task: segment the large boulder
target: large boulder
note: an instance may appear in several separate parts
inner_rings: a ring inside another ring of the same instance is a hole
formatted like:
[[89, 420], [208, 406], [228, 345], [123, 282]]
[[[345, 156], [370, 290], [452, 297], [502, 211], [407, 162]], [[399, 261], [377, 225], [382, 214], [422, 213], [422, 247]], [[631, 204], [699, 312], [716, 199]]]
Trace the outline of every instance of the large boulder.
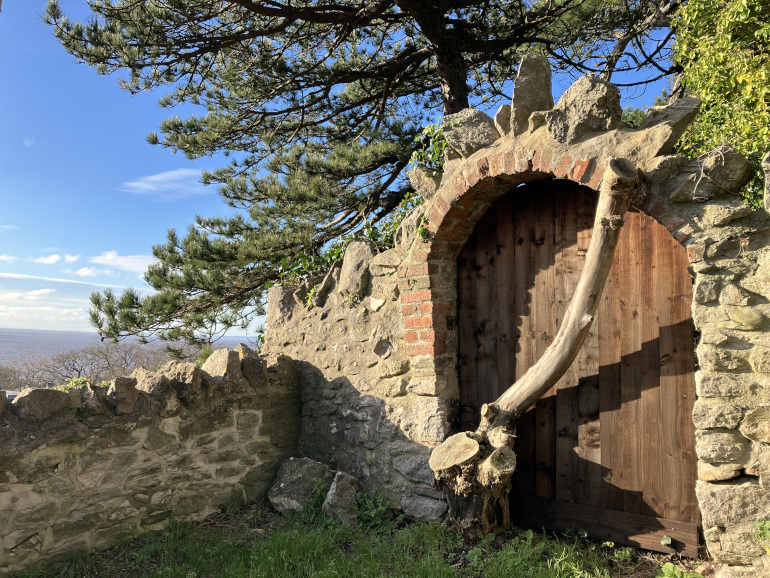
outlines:
[[137, 381], [134, 377], [118, 377], [112, 381], [107, 392], [107, 403], [114, 407], [117, 415], [126, 415], [132, 413], [135, 405], [139, 398], [139, 391], [136, 389]]
[[375, 254], [374, 250], [370, 244], [362, 241], [354, 241], [348, 245], [345, 254], [339, 280], [338, 287], [339, 292], [344, 296], [349, 296], [353, 299], [358, 299], [362, 298], [367, 288], [369, 280], [369, 265]]
[[38, 422], [43, 421], [57, 414], [69, 406], [69, 396], [66, 392], [50, 389], [31, 389], [29, 388], [22, 391], [13, 401], [11, 405], [12, 410], [20, 419]]
[[281, 465], [275, 481], [268, 493], [268, 498], [274, 508], [281, 513], [300, 510], [312, 497], [314, 488], [319, 480], [329, 483], [333, 482], [334, 474], [325, 464], [308, 458], [290, 458]]
[[543, 56], [531, 56], [527, 55], [522, 58], [514, 85], [512, 109], [510, 115], [510, 130], [517, 136], [529, 130], [529, 118], [532, 113], [538, 111], [546, 111], [552, 109], [554, 105], [552, 92], [551, 69], [547, 58]]
[[580, 78], [564, 93], [554, 108], [545, 114], [549, 131], [553, 139], [565, 144], [570, 145], [578, 141], [585, 135], [592, 132], [614, 129], [619, 125], [622, 113], [622, 109], [620, 105], [620, 92], [616, 86], [596, 77], [587, 75]]
[[445, 116], [443, 133], [449, 146], [463, 157], [467, 158], [477, 151], [488, 146], [500, 138], [500, 134], [496, 128], [494, 120], [485, 113], [471, 108], [467, 108], [457, 113]]

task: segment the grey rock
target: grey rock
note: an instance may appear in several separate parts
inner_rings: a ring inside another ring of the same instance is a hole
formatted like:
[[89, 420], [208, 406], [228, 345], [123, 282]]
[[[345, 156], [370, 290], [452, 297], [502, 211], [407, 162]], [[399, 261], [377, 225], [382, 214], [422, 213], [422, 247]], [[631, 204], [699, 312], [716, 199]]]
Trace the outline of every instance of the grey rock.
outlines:
[[299, 510], [309, 501], [318, 480], [322, 480], [328, 483], [332, 482], [334, 475], [332, 471], [324, 464], [308, 458], [291, 458], [283, 462], [279, 470], [275, 481], [268, 493], [268, 498], [274, 508], [281, 513]]
[[759, 310], [743, 307], [728, 307], [727, 310], [728, 315], [731, 321], [735, 323], [732, 328], [748, 331], [754, 331], [760, 329], [766, 318]]
[[362, 241], [355, 241], [350, 244], [346, 250], [339, 281], [338, 290], [342, 295], [351, 295], [359, 298], [363, 297], [368, 285], [369, 279], [369, 265], [375, 253], [370, 244]]
[[471, 108], [467, 108], [459, 112], [444, 117], [444, 135], [449, 146], [463, 157], [468, 158], [475, 152], [491, 144], [501, 137], [492, 118], [485, 113]]
[[357, 504], [356, 497], [360, 489], [360, 484], [356, 478], [342, 471], [338, 471], [335, 476], [322, 507], [323, 511], [347, 525], [356, 525], [358, 521]]
[[733, 479], [740, 475], [742, 467], [740, 463], [712, 464], [698, 460], [697, 465], [698, 480], [711, 482], [716, 481], [723, 481]]
[[583, 76], [574, 83], [562, 96], [554, 108], [545, 114], [549, 132], [553, 138], [559, 142], [570, 145], [579, 140], [588, 133], [615, 128], [619, 124], [622, 113], [622, 109], [620, 105], [620, 92], [615, 86], [594, 76]]
[[646, 130], [656, 126], [665, 125], [670, 131], [667, 138], [661, 143], [657, 152], [659, 154], [669, 154], [673, 147], [685, 130], [694, 119], [700, 109], [700, 100], [692, 95], [678, 100], [666, 107], [652, 107], [647, 116], [640, 126], [639, 130]]
[[126, 415], [132, 413], [135, 405], [139, 398], [139, 392], [136, 388], [137, 380], [131, 377], [118, 377], [112, 381], [107, 392], [107, 402], [114, 407], [117, 415]]
[[43, 421], [57, 414], [69, 406], [69, 397], [66, 392], [50, 389], [33, 389], [29, 388], [23, 390], [13, 401], [11, 405], [12, 410], [20, 419], [38, 422]]
[[427, 484], [432, 484], [434, 479], [434, 475], [428, 464], [428, 457], [408, 455], [396, 456], [392, 461], [393, 467], [408, 479], [412, 481]]
[[742, 350], [731, 350], [718, 348], [701, 344], [697, 349], [698, 359], [702, 368], [708, 372], [712, 373], [727, 372], [725, 373], [747, 371], [749, 367], [748, 359], [746, 357], [746, 352]]
[[215, 380], [219, 389], [224, 393], [239, 392], [245, 392], [248, 388], [248, 384], [244, 378], [241, 371], [241, 357], [238, 352], [224, 348], [215, 350], [206, 360], [201, 369]]
[[701, 165], [704, 176], [723, 194], [737, 194], [740, 190], [753, 177], [754, 168], [751, 162], [742, 154], [731, 147], [725, 145], [721, 145], [697, 158]]
[[644, 174], [645, 180], [649, 185], [661, 184], [666, 182], [679, 171], [685, 158], [679, 155], [666, 155], [664, 156], [657, 156], [649, 160], [644, 169]]
[[749, 456], [744, 462], [745, 474], [753, 476], [766, 476], [770, 474], [770, 445], [756, 442], [751, 444]]
[[749, 412], [745, 417], [740, 427], [741, 433], [747, 438], [761, 442], [770, 443], [770, 410], [764, 407], [759, 407]]
[[396, 248], [404, 252], [408, 251], [415, 238], [415, 233], [420, 224], [421, 219], [426, 209], [426, 204], [422, 204], [411, 211], [404, 219], [399, 226], [394, 236]]
[[712, 463], [718, 463], [735, 462], [741, 459], [744, 455], [748, 447], [748, 440], [738, 432], [733, 430], [702, 430], [696, 432], [696, 453], [699, 459]]
[[137, 381], [136, 389], [148, 394], [159, 402], [159, 412], [162, 417], [167, 417], [175, 413], [181, 406], [176, 390], [165, 376], [159, 373], [148, 371], [143, 368], [138, 368], [131, 374]]
[[704, 527], [715, 526], [723, 527], [746, 522], [754, 522], [761, 519], [767, 519], [770, 515], [770, 490], [763, 488], [756, 479], [744, 478], [732, 483], [720, 483], [716, 484], [700, 481], [696, 481], [696, 495], [700, 505]]
[[740, 199], [729, 199], [719, 203], [711, 203], [703, 207], [696, 221], [704, 230], [713, 227], [721, 227], [733, 221], [750, 215], [753, 210]]
[[716, 301], [719, 297], [722, 284], [721, 279], [717, 277], [703, 275], [699, 275], [697, 278], [694, 289], [694, 300], [700, 304], [704, 304]]
[[737, 285], [731, 284], [724, 288], [719, 297], [720, 304], [744, 307], [750, 305], [752, 301], [752, 297], [748, 292]]
[[164, 366], [160, 371], [161, 375], [165, 377], [176, 391], [179, 399], [186, 405], [192, 405], [202, 399], [202, 376], [200, 368], [196, 364], [189, 362], [171, 361]]
[[496, 128], [501, 135], [507, 135], [511, 130], [511, 117], [512, 109], [511, 105], [503, 104], [498, 109], [493, 119]]
[[266, 314], [266, 325], [271, 329], [276, 329], [291, 320], [295, 305], [292, 297], [293, 287], [275, 285], [268, 290], [268, 304]]
[[391, 249], [378, 254], [371, 260], [369, 268], [370, 272], [373, 276], [381, 276], [390, 275], [396, 272], [397, 267], [400, 265], [404, 258], [405, 254], [397, 249]]
[[410, 182], [416, 191], [425, 199], [431, 199], [437, 192], [441, 182], [441, 172], [435, 169], [430, 169], [422, 165], [417, 165], [411, 170], [407, 172]]
[[552, 109], [554, 105], [552, 91], [550, 63], [546, 57], [525, 55], [521, 61], [514, 84], [513, 98], [510, 122], [511, 130], [516, 136], [534, 128], [529, 126], [530, 115], [537, 111], [546, 111]]
[[743, 411], [739, 406], [723, 404], [713, 405], [707, 404], [702, 400], [696, 400], [693, 412], [693, 418], [696, 428], [701, 429], [706, 429], [723, 428], [734, 429], [740, 422], [743, 415]]
[[446, 502], [419, 495], [413, 495], [403, 494], [401, 501], [401, 507], [405, 515], [416, 520], [423, 521], [437, 521], [446, 512], [448, 507]]

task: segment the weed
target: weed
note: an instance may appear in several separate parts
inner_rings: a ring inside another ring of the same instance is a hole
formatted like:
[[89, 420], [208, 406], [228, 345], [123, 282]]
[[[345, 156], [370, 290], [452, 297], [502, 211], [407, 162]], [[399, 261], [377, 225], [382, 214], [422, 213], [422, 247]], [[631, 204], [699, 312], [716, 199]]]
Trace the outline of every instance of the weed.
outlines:
[[[766, 542], [767, 542], [770, 541], [770, 521], [762, 520], [757, 522], [754, 533], [754, 536]], [[770, 546], [766, 543], [763, 546], [767, 554], [770, 555]]]
[[419, 224], [416, 230], [416, 234], [421, 242], [426, 242], [430, 240], [431, 236], [429, 229], [427, 227], [427, 219], [424, 215], [420, 220]]
[[659, 575], [658, 574], [659, 578], [703, 578], [702, 574], [695, 572], [689, 572], [682, 570], [678, 569], [673, 563], [669, 562], [664, 564]]
[[349, 308], [353, 308], [357, 306], [360, 302], [360, 296], [355, 294], [351, 293], [347, 295], [345, 300], [347, 305]]
[[309, 291], [307, 293], [305, 299], [305, 305], [308, 310], [314, 309], [315, 303], [315, 299], [316, 287], [314, 287]]
[[393, 524], [393, 516], [385, 505], [383, 495], [376, 489], [366, 494], [360, 491], [356, 496], [356, 502], [359, 524], [364, 528], [370, 530], [386, 530], [392, 528]]

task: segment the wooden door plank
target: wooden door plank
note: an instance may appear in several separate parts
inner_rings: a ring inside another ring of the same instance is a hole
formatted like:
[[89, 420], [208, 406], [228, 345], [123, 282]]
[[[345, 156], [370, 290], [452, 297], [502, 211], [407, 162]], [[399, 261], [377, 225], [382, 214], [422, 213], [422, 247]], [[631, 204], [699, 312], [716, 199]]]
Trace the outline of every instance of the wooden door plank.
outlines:
[[622, 292], [619, 297], [622, 341], [621, 346], [621, 408], [620, 412], [621, 432], [623, 441], [621, 459], [622, 459], [621, 480], [624, 502], [624, 511], [641, 514], [643, 509], [642, 463], [642, 447], [639, 431], [641, 416], [641, 374], [639, 363], [641, 348], [640, 315], [640, 224], [639, 213], [627, 213], [624, 217], [625, 222], [623, 229], [625, 233], [627, 248], [625, 261], [617, 264], [621, 266]]
[[515, 247], [516, 239], [514, 227], [512, 202], [515, 197], [509, 195], [499, 200], [495, 206], [497, 253], [496, 269], [497, 295], [497, 317], [498, 321], [497, 338], [497, 358], [498, 390], [495, 399], [504, 393], [515, 381], [516, 355], [515, 298], [514, 276], [515, 272]]
[[661, 416], [658, 311], [657, 291], [660, 284], [656, 236], [656, 228], [660, 226], [650, 217], [640, 214], [640, 278], [641, 352], [639, 361], [641, 368], [641, 417], [637, 434], [643, 437], [641, 467], [644, 505], [642, 513], [656, 517], [664, 517], [663, 481], [661, 466]]
[[[544, 181], [536, 194], [529, 197], [529, 211], [533, 216], [533, 235], [531, 239], [533, 257], [532, 316], [534, 320], [532, 326], [535, 343], [535, 358], [532, 365], [541, 357], [555, 336], [554, 285], [555, 278], [554, 263], [554, 218], [555, 202], [559, 189], [559, 181]], [[553, 498], [555, 493], [555, 470], [556, 436], [555, 423], [556, 399], [554, 386], [536, 403], [537, 421], [537, 469], [536, 480], [538, 497]]]
[[[646, 516], [579, 504], [536, 498], [528, 498], [520, 500], [512, 499], [512, 511], [518, 523], [524, 526], [560, 531], [570, 528], [585, 530], [591, 538], [608, 540], [650, 550], [670, 553], [673, 549], [683, 556], [694, 558], [698, 557], [698, 526], [692, 523]], [[672, 538], [672, 548], [662, 546], [661, 540], [665, 534]]]
[[[556, 385], [556, 413], [555, 498], [564, 501], [577, 501], [580, 497], [574, 482], [579, 477], [579, 457], [576, 452], [578, 443], [577, 406], [576, 386], [579, 380], [576, 363], [573, 363]], [[581, 269], [582, 263], [578, 256], [578, 244], [577, 208], [580, 198], [573, 191], [565, 190], [556, 200], [556, 208], [554, 262], [555, 275], [554, 290], [555, 327], [560, 327], [575, 290]]]
[[476, 238], [475, 233], [463, 249], [458, 260], [458, 317], [459, 329], [458, 333], [460, 372], [460, 427], [465, 431], [474, 429], [478, 426], [480, 408], [478, 398], [479, 392], [477, 376], [477, 348], [473, 330], [476, 324], [475, 268]]
[[626, 260], [627, 245], [621, 233], [609, 278], [602, 295], [597, 315], [599, 350], [599, 397], [600, 411], [602, 490], [602, 506], [607, 509], [623, 510], [623, 497], [622, 490], [618, 484], [620, 478], [622, 443], [620, 423], [621, 387], [621, 328], [620, 309], [618, 301], [622, 284], [621, 274], [622, 268], [619, 264]]
[[474, 332], [478, 352], [477, 383], [479, 407], [486, 402], [495, 400], [498, 395], [497, 354], [497, 290], [496, 281], [497, 247], [495, 231], [496, 220], [494, 212], [489, 211], [480, 221], [477, 228], [481, 233], [476, 240], [476, 259], [477, 273], [475, 279], [476, 321]]

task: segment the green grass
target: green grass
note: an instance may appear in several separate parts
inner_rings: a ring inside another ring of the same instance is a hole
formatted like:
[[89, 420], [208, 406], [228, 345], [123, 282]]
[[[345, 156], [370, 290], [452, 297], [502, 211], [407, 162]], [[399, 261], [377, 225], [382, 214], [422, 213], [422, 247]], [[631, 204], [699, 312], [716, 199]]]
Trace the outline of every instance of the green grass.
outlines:
[[473, 578], [610, 578], [618, 576], [653, 577], [660, 575], [661, 561], [650, 555], [643, 556], [628, 548], [615, 548], [613, 544], [588, 541], [578, 536], [557, 536], [525, 530], [517, 530], [498, 536], [488, 535], [471, 544], [464, 543], [460, 536], [447, 526], [435, 523], [406, 523], [383, 517], [380, 524], [368, 528], [343, 526], [312, 508], [288, 518], [275, 514], [265, 505], [253, 505], [197, 524], [173, 522], [165, 531], [121, 542], [108, 551], [92, 555], [75, 557], [63, 568], [48, 568], [16, 574], [15, 578], [70, 577], [177, 577], [190, 578], [209, 577], [242, 578], [360, 577]]

